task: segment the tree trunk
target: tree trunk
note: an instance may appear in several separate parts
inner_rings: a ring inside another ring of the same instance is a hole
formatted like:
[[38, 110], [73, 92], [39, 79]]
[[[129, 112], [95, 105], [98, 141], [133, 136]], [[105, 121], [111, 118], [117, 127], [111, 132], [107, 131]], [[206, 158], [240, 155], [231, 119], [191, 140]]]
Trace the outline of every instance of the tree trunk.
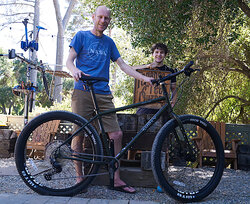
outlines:
[[250, 18], [250, 9], [246, 3], [241, 0], [238, 0], [238, 4], [242, 11]]
[[[63, 64], [64, 48], [64, 33], [73, 9], [77, 1], [75, 0], [71, 0], [67, 10], [63, 19], [62, 18], [60, 10], [60, 6], [58, 0], [53, 0], [56, 16], [57, 23], [58, 27], [57, 42], [56, 59], [56, 63], [55, 70], [58, 71], [62, 71]], [[62, 95], [61, 97], [62, 87], [62, 81], [60, 77], [55, 77], [54, 91], [54, 95], [53, 97], [55, 101], [60, 102], [62, 101]]]
[[14, 103], [12, 101], [9, 106], [8, 115], [11, 115], [11, 111]]
[[[63, 59], [64, 52], [63, 54], [64, 46], [64, 40], [63, 35], [64, 37], [64, 31], [59, 31], [57, 37], [57, 41], [56, 58], [56, 63], [55, 70], [60, 71], [62, 71]], [[62, 90], [62, 82], [61, 77], [55, 76], [55, 81], [54, 96], [54, 100], [58, 101], [56, 102], [61, 102], [62, 98], [61, 94]]]
[[5, 105], [4, 103], [1, 103], [2, 107], [1, 106], [2, 113], [6, 115], [7, 114], [6, 110]]

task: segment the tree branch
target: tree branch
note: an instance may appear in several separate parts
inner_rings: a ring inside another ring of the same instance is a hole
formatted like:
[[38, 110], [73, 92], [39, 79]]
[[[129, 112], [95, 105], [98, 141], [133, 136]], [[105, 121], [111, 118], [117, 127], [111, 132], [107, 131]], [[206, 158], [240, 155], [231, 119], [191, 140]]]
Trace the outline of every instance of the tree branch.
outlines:
[[5, 105], [4, 103], [1, 103], [2, 107], [1, 108], [3, 114], [7, 114], [6, 110]]
[[[23, 18], [18, 18], [20, 19], [17, 19], [14, 21], [1, 24], [0, 25], [1, 29], [0, 27], [0, 31], [4, 29], [9, 25], [14, 24], [22, 24], [22, 22]], [[33, 23], [28, 23], [31, 24]]]
[[66, 25], [67, 25], [71, 15], [72, 11], [74, 7], [77, 2], [77, 0], [71, 0], [66, 12], [62, 22], [63, 23], [63, 27], [65, 31]]
[[23, 22], [18, 22], [14, 21], [12, 22], [4, 23], [0, 25], [1, 29], [0, 27], [0, 31], [6, 28], [8, 25], [13, 24], [18, 24]]
[[210, 114], [216, 107], [217, 106], [223, 101], [227, 99], [232, 98], [236, 99], [242, 102], [243, 104], [240, 106], [250, 106], [250, 101], [247, 100], [239, 97], [238, 96], [231, 95], [227, 96], [217, 101], [210, 111], [209, 111], [205, 117], [206, 119]]
[[30, 4], [24, 3], [8, 3], [6, 4], [0, 4], [0, 6], [7, 6], [12, 5], [16, 5], [29, 6], [33, 7], [35, 6]]
[[250, 18], [250, 9], [246, 3], [241, 0], [238, 0], [238, 4], [241, 10]]
[[245, 75], [249, 78], [250, 78], [250, 69], [244, 62], [234, 58], [231, 56], [227, 57], [229, 56], [221, 55], [202, 55], [204, 56], [199, 56], [198, 59], [210, 58], [221, 59], [221, 58], [227, 61], [229, 61], [234, 64], [240, 67], [242, 69], [232, 68], [227, 68], [228, 70], [237, 72], [241, 73]]
[[6, 14], [0, 14], [2, 16], [8, 17], [11, 16], [15, 16], [19, 15], [30, 14], [28, 15], [33, 14], [35, 13], [33, 12], [23, 12], [25, 13], [20, 13]]
[[62, 18], [60, 10], [60, 6], [58, 0], [53, 0], [55, 11], [57, 21], [58, 29], [58, 33], [59, 31], [59, 30], [63, 30]]

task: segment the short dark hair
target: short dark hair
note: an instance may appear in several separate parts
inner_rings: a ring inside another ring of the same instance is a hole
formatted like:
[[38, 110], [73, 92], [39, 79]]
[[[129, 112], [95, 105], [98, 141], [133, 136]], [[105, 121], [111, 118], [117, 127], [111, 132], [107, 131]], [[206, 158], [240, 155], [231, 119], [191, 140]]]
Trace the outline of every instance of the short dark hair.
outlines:
[[166, 55], [168, 53], [168, 49], [166, 45], [162, 43], [157, 43], [155, 44], [151, 47], [151, 51], [152, 55], [155, 49], [160, 49], [164, 51]]

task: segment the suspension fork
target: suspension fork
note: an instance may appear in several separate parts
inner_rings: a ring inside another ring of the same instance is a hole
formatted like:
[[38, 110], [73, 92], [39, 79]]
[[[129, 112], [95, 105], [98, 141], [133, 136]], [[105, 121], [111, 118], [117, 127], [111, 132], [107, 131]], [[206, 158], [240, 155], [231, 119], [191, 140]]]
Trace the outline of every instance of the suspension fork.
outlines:
[[[172, 118], [177, 121], [178, 124], [184, 137], [184, 141], [185, 139], [188, 144], [189, 144], [187, 139], [188, 139], [186, 134], [182, 123], [178, 116], [173, 112], [173, 108], [172, 107], [169, 99], [169, 95], [168, 93], [164, 82], [163, 82], [159, 85], [161, 85], [163, 92], [164, 97], [165, 95], [167, 107], [167, 112], [170, 116]], [[180, 147], [180, 151], [185, 148], [182, 147], [181, 141], [181, 137], [180, 139], [179, 136], [176, 131], [176, 130], [173, 131], [174, 135], [177, 142]]]
[[[173, 109], [170, 102], [167, 90], [164, 82], [163, 82], [159, 85], [161, 85], [163, 92], [164, 97], [165, 95], [167, 106], [167, 112], [170, 116], [172, 118], [178, 123], [178, 127], [179, 126], [185, 142], [186, 145], [187, 143], [188, 151], [186, 155], [186, 159], [191, 160], [193, 160], [190, 158], [194, 158], [195, 151], [194, 153], [192, 146], [189, 141], [188, 138], [188, 137], [185, 131], [183, 124], [179, 118], [173, 111]], [[181, 139], [177, 133], [175, 129], [174, 132], [174, 133], [176, 140], [180, 147], [180, 151], [185, 149], [181, 143]]]
[[[184, 152], [186, 153], [186, 158], [187, 160], [191, 160], [191, 162], [194, 157], [195, 159], [195, 153], [192, 146], [189, 141], [188, 137], [185, 131], [183, 124], [180, 119], [176, 114], [172, 112], [171, 115], [173, 119], [177, 122], [184, 139], [185, 143], [188, 148], [188, 152]], [[185, 149], [181, 143], [181, 139], [177, 133], [175, 129], [174, 132], [174, 134], [176, 138], [176, 140], [179, 144], [181, 148], [181, 150], [184, 150]]]

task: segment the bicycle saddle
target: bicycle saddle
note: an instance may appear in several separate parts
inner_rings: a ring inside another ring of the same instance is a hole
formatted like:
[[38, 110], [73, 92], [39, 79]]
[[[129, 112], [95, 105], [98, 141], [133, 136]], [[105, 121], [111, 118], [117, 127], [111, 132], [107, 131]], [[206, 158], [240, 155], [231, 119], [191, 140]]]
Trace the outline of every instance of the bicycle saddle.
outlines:
[[81, 80], [86, 82], [91, 81], [102, 81], [109, 82], [109, 80], [103, 77], [96, 77], [83, 75], [80, 79]]

